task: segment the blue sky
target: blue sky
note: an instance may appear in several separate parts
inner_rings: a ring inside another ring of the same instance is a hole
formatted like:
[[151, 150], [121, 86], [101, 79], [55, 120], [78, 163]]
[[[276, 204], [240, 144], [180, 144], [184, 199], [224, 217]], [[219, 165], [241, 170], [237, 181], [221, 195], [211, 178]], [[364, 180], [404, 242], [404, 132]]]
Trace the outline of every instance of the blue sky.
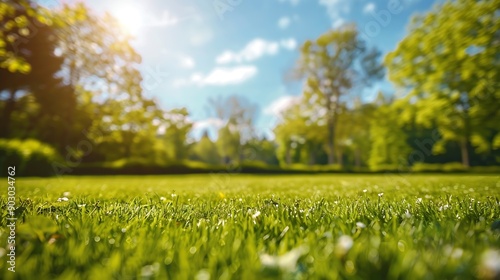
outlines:
[[[315, 38], [329, 29], [348, 22], [355, 22], [366, 40], [380, 49], [384, 54], [393, 49], [405, 35], [412, 14], [424, 12], [432, 8], [432, 0], [394, 0], [390, 1], [360, 0], [189, 0], [180, 1], [164, 0], [124, 1], [112, 0], [86, 0], [87, 5], [99, 12], [108, 11], [120, 20], [125, 30], [135, 36], [134, 45], [143, 58], [141, 69], [144, 79], [143, 86], [147, 95], [156, 97], [164, 109], [187, 107], [196, 126], [194, 136], [199, 135], [204, 128], [217, 126], [221, 123], [207, 114], [208, 98], [234, 94], [243, 96], [260, 107], [256, 126], [260, 134], [272, 135], [272, 129], [276, 122], [276, 113], [301, 92], [301, 83], [288, 81], [284, 78], [287, 71], [292, 68], [298, 57], [298, 49], [305, 40]], [[387, 81], [383, 81], [362, 92], [365, 100], [370, 100], [380, 88], [389, 94], [393, 89]], [[41, 4], [54, 5], [63, 0], [40, 0]]]

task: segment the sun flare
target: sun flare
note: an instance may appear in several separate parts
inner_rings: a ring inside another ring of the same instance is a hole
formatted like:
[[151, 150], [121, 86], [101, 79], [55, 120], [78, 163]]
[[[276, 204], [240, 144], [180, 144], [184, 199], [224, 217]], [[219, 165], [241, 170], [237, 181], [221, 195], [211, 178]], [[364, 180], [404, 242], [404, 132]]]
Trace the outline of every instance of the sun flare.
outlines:
[[124, 5], [112, 11], [112, 15], [116, 18], [121, 26], [124, 30], [124, 31], [133, 35], [137, 35], [139, 33], [142, 23], [142, 14], [140, 8], [136, 6], [130, 5]]

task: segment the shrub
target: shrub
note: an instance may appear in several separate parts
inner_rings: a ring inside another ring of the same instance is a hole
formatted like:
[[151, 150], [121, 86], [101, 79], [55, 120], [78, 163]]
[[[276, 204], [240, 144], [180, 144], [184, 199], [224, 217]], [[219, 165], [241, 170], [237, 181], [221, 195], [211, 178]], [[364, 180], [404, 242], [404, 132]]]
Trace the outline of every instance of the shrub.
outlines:
[[9, 141], [4, 139], [0, 139], [0, 169], [1, 167], [0, 175], [7, 176], [7, 168], [10, 166], [15, 166], [18, 172], [23, 166], [24, 161], [24, 157], [22, 151], [19, 147], [21, 142], [17, 140]]
[[394, 173], [406, 172], [408, 171], [408, 167], [403, 165], [393, 164], [381, 164], [383, 165], [378, 165], [375, 167], [370, 167], [370, 170], [374, 172], [396, 172]]
[[452, 163], [447, 163], [443, 164], [442, 169], [445, 172], [463, 172], [467, 171], [467, 167], [466, 169], [462, 164], [463, 163], [455, 162], [450, 162]]
[[475, 167], [470, 167], [469, 171], [470, 170], [473, 173], [487, 173], [500, 174], [500, 166], [473, 166]]
[[412, 171], [415, 172], [442, 172], [443, 170], [443, 165], [441, 164], [434, 164], [418, 162], [412, 166]]
[[3, 176], [7, 176], [7, 166], [16, 166], [16, 176], [50, 176], [55, 174], [51, 164], [60, 157], [55, 149], [48, 145], [39, 141], [31, 139], [26, 140], [12, 139], [0, 139], [0, 174]]
[[413, 173], [414, 172], [463, 172], [467, 171], [467, 167], [466, 169], [462, 164], [463, 163], [455, 162], [451, 162], [449, 163], [439, 164], [419, 163], [415, 163], [412, 168]]

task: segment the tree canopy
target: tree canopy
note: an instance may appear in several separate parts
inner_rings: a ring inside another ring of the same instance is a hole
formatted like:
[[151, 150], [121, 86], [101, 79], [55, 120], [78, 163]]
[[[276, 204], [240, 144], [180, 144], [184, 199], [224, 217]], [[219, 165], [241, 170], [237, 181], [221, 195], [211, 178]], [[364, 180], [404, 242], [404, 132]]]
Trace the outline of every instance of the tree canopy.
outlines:
[[[405, 170], [430, 164], [466, 168], [479, 165], [498, 165], [500, 161], [500, 40], [499, 1], [455, 0], [436, 5], [432, 11], [414, 16], [405, 36], [382, 60], [382, 52], [362, 39], [355, 24], [347, 23], [303, 42], [297, 54], [298, 59], [290, 71], [303, 87], [280, 112], [272, 132], [259, 130], [256, 126], [260, 112], [253, 99], [236, 94], [221, 93], [218, 98], [210, 97], [207, 105], [209, 122], [215, 125], [207, 128], [185, 108], [166, 107], [146, 93], [140, 67], [142, 59], [138, 51], [134, 49], [131, 36], [123, 31], [118, 21], [108, 13], [100, 14], [82, 4], [64, 4], [50, 10], [30, 0], [7, 1], [0, 2], [0, 116], [0, 137], [19, 145], [23, 139], [32, 146], [33, 138], [41, 142], [33, 146], [50, 147], [64, 163], [57, 165], [60, 170], [67, 171], [79, 164], [87, 166], [162, 165], [202, 162], [208, 166], [233, 165], [271, 166], [278, 165], [284, 168], [305, 168], [335, 170]], [[381, 91], [371, 99], [363, 93], [375, 90], [373, 85], [387, 77], [397, 92]]]

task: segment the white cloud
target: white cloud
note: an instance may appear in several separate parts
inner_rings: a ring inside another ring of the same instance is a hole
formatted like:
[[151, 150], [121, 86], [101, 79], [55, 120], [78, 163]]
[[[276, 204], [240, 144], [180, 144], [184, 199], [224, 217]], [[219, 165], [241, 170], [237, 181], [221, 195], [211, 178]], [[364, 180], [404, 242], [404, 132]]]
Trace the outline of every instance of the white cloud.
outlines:
[[350, 7], [349, 5], [350, 1], [338, 0], [319, 0], [319, 4], [324, 6], [327, 8], [327, 12], [329, 16], [332, 21], [332, 26], [333, 28], [337, 28], [341, 26], [345, 21], [343, 17], [344, 14], [348, 14], [350, 11]]
[[279, 0], [279, 2], [287, 2], [291, 4], [293, 6], [295, 6], [299, 4], [300, 0]]
[[174, 87], [180, 87], [192, 84], [200, 86], [204, 86], [208, 85], [215, 86], [223, 86], [228, 85], [239, 84], [246, 81], [256, 75], [258, 71], [257, 67], [250, 65], [245, 66], [229, 67], [215, 67], [212, 71], [205, 75], [200, 73], [193, 73], [189, 79], [179, 79], [174, 81], [173, 84]]
[[289, 38], [291, 39], [286, 39], [281, 41], [280, 44], [283, 48], [290, 50], [292, 50], [296, 48], [297, 44], [296, 40], [293, 38]]
[[264, 114], [269, 115], [276, 116], [280, 116], [286, 109], [300, 101], [300, 97], [298, 96], [282, 96], [274, 101], [268, 106], [263, 110]]
[[225, 121], [221, 119], [215, 118], [209, 118], [207, 119], [201, 120], [193, 122], [193, 128], [191, 132], [191, 136], [198, 140], [202, 137], [204, 132], [207, 131], [210, 139], [213, 141], [217, 138], [212, 136], [217, 135], [218, 130], [225, 125]]
[[190, 69], [194, 67], [195, 66], [195, 62], [193, 58], [189, 56], [181, 56], [179, 59], [179, 63], [182, 68]]
[[230, 51], [226, 50], [220, 55], [216, 59], [217, 64], [224, 64], [234, 62], [239, 63], [252, 61], [257, 59], [265, 55], [276, 55], [281, 47], [288, 49], [292, 49], [296, 47], [296, 42], [294, 38], [287, 39], [280, 42], [267, 41], [259, 38], [256, 38], [248, 43], [241, 51], [237, 52]]
[[281, 17], [278, 21], [278, 25], [281, 29], [285, 29], [286, 28], [290, 25], [291, 21], [291, 19], [290, 18], [285, 16], [286, 17]]
[[144, 23], [144, 26], [153, 27], [159, 27], [176, 25], [179, 22], [179, 18], [178, 18], [172, 14], [167, 10], [164, 10], [160, 18], [156, 18], [152, 17], [149, 20]]
[[374, 12], [376, 7], [374, 3], [372, 2], [370, 2], [366, 4], [363, 9], [363, 13], [368, 14], [372, 13]]
[[215, 128], [219, 128], [223, 127], [225, 123], [224, 122], [223, 120], [216, 118], [210, 118], [203, 120], [194, 122], [193, 127], [194, 129], [198, 129]]
[[191, 31], [190, 41], [192, 45], [198, 46], [203, 45], [211, 40], [213, 36], [213, 34], [212, 30], [206, 27]]

